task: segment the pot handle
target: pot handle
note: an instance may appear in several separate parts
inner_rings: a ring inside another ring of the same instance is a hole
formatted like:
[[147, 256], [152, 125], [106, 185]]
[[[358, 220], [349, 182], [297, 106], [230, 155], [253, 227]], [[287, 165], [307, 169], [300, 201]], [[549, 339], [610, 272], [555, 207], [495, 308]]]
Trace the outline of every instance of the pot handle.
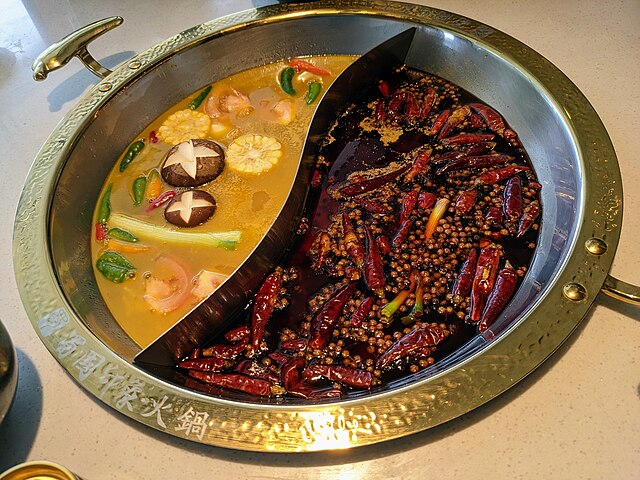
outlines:
[[611, 297], [629, 304], [640, 306], [640, 287], [628, 283], [620, 280], [608, 274], [602, 288], [603, 293]]
[[106, 32], [118, 26], [123, 22], [123, 18], [118, 16], [113, 16], [95, 22], [77, 30], [50, 46], [37, 57], [32, 66], [34, 80], [39, 81], [45, 80], [50, 72], [58, 69], [64, 66], [76, 55], [90, 71], [102, 79], [113, 72], [103, 66], [91, 56], [87, 49], [88, 44]]

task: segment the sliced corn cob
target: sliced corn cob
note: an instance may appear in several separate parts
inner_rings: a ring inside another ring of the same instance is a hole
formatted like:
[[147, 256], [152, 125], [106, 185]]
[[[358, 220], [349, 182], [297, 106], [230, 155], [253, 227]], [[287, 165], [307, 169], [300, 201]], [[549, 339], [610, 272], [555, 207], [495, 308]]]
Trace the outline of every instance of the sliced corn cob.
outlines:
[[164, 142], [175, 145], [193, 139], [199, 139], [206, 138], [209, 131], [211, 121], [209, 116], [201, 112], [186, 109], [175, 112], [166, 119], [158, 130], [157, 137]]
[[225, 161], [227, 166], [232, 169], [240, 172], [257, 174], [268, 171], [276, 165], [282, 155], [281, 145], [275, 138], [254, 134], [246, 134], [238, 137], [228, 147]]

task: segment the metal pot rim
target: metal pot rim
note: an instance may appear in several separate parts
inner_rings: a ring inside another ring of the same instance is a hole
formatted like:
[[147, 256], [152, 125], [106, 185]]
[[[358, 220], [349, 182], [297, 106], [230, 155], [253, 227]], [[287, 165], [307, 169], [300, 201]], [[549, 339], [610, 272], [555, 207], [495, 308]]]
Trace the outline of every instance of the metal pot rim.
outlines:
[[[14, 233], [14, 261], [16, 277], [23, 303], [40, 338], [65, 369], [89, 392], [115, 409], [141, 423], [173, 435], [203, 443], [247, 450], [291, 452], [333, 449], [370, 444], [424, 430], [468, 412], [513, 386], [552, 354], [580, 323], [608, 276], [620, 235], [622, 212], [622, 191], [618, 164], [611, 141], [593, 108], [573, 83], [546, 59], [511, 37], [479, 22], [445, 11], [403, 3], [358, 1], [323, 1], [310, 4], [278, 5], [237, 13], [193, 27], [145, 51], [100, 81], [64, 118], [41, 149], [27, 178], [17, 211]], [[433, 26], [471, 38], [502, 54], [542, 84], [564, 110], [579, 145], [585, 178], [584, 213], [572, 246], [573, 253], [543, 299], [520, 324], [482, 354], [426, 380], [373, 396], [365, 396], [335, 403], [300, 405], [247, 404], [208, 396], [172, 385], [148, 374], [118, 356], [92, 334], [70, 308], [52, 270], [47, 242], [49, 203], [62, 164], [75, 144], [77, 137], [98, 110], [135, 79], [174, 54], [225, 33], [267, 23], [313, 15], [357, 15], [381, 17]]]

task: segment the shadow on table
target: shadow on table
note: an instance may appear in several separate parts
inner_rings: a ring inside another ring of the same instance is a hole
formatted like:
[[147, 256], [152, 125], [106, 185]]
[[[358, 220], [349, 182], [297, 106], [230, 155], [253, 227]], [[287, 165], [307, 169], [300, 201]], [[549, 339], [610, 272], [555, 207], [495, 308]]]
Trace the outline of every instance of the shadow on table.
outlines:
[[[116, 417], [130, 426], [159, 441], [184, 449], [202, 456], [219, 458], [226, 461], [269, 467], [287, 467], [296, 468], [341, 465], [363, 462], [407, 452], [415, 448], [433, 443], [461, 431], [494, 414], [524, 393], [550, 371], [556, 363], [560, 361], [578, 338], [593, 315], [591, 311], [577, 329], [557, 351], [537, 369], [512, 388], [486, 404], [466, 414], [439, 426], [401, 438], [384, 442], [372, 447], [365, 446], [339, 451], [283, 454], [271, 453], [248, 452], [204, 445], [173, 437], [119, 415]], [[103, 404], [97, 402], [103, 409], [111, 410]]]
[[[76, 102], [88, 88], [92, 87], [100, 81], [98, 77], [94, 75], [85, 68], [82, 69], [72, 75], [54, 88], [48, 95], [49, 109], [50, 112], [59, 112], [66, 102]], [[106, 67], [111, 69], [128, 60], [136, 54], [132, 51], [123, 51], [98, 60], [99, 62]], [[73, 62], [78, 61], [74, 58]], [[52, 75], [56, 75], [55, 71]]]
[[37, 369], [29, 357], [21, 350], [17, 348], [18, 368], [18, 381], [16, 393], [13, 404], [0, 427], [0, 472], [26, 460], [33, 444], [42, 417], [42, 385]]

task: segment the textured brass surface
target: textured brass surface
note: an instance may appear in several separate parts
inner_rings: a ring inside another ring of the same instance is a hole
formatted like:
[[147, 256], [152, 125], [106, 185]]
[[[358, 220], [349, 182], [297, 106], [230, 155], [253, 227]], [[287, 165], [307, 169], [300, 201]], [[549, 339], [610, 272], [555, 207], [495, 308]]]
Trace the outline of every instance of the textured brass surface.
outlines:
[[[579, 302], [567, 299], [563, 286], [576, 282], [588, 292], [598, 292], [606, 279], [618, 243], [622, 213], [622, 192], [617, 160], [607, 133], [592, 107], [572, 82], [541, 56], [513, 38], [480, 23], [452, 13], [409, 4], [375, 1], [322, 1], [309, 4], [278, 5], [236, 14], [199, 25], [171, 38], [136, 56], [143, 68], [132, 70], [125, 65], [108, 77], [114, 88], [105, 93], [103, 83], [86, 94], [53, 132], [37, 156], [23, 191], [15, 221], [14, 262], [20, 293], [30, 319], [46, 347], [77, 382], [110, 407], [139, 422], [172, 435], [204, 443], [247, 450], [286, 452], [348, 448], [395, 438], [436, 426], [482, 405], [518, 382], [552, 354], [579, 324], [595, 297]], [[379, 393], [333, 403], [301, 405], [245, 403], [210, 397], [176, 386], [145, 373], [106, 348], [74, 314], [55, 280], [48, 248], [48, 207], [60, 168], [81, 131], [105, 103], [145, 69], [207, 38], [255, 25], [295, 18], [330, 14], [392, 18], [412, 24], [432, 25], [482, 42], [529, 73], [553, 97], [566, 117], [580, 150], [584, 192], [581, 218], [571, 245], [573, 253], [547, 288], [546, 295], [508, 332], [481, 353], [430, 378]], [[591, 238], [601, 238], [609, 249], [596, 257], [582, 247]]]
[[640, 289], [639, 287], [620, 280], [610, 275], [608, 275], [602, 287], [602, 292], [613, 298], [633, 305], [640, 306]]

